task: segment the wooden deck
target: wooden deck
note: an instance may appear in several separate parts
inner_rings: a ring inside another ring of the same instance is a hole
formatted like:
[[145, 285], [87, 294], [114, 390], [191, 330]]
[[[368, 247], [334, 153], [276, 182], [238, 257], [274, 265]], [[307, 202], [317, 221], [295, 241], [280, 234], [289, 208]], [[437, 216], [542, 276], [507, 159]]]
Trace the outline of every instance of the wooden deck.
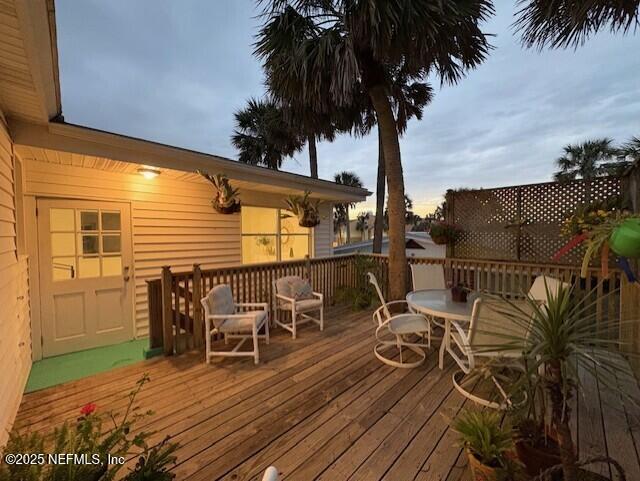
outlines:
[[[390, 480], [455, 481], [468, 479], [465, 460], [456, 446], [456, 435], [448, 427], [448, 420], [468, 404], [451, 386], [452, 364], [442, 371], [437, 368], [437, 354], [430, 355], [425, 365], [413, 370], [394, 369], [381, 364], [373, 355], [373, 329], [370, 312], [354, 313], [342, 308], [329, 312], [324, 333], [309, 325], [301, 329], [297, 341], [277, 329], [269, 346], [261, 345], [262, 362], [256, 368], [250, 359], [224, 359], [207, 366], [195, 352], [172, 358], [158, 358], [24, 396], [16, 424], [17, 429], [48, 430], [66, 419], [74, 419], [82, 405], [94, 401], [100, 410], [123, 410], [127, 395], [144, 372], [152, 378], [139, 396], [139, 405], [156, 413], [137, 427], [157, 432], [152, 439], [159, 441], [169, 434], [181, 445], [175, 470], [178, 480], [255, 480], [272, 463], [288, 480]], [[580, 456], [607, 452], [623, 463], [629, 480], [640, 480], [640, 428], [631, 421], [632, 412], [623, 408], [617, 395], [599, 390], [596, 383], [587, 381], [588, 397], [576, 401], [574, 430], [577, 434]], [[636, 383], [626, 387], [637, 392]]]

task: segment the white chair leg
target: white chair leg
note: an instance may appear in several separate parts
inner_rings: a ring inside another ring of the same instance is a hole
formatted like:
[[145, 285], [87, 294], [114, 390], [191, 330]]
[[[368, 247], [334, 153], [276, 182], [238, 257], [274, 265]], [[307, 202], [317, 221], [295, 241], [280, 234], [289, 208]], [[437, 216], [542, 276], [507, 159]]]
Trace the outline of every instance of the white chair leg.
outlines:
[[296, 313], [295, 304], [292, 308], [291, 314], [292, 318], [292, 338], [295, 339], [297, 338], [296, 316], [297, 315]]
[[270, 322], [269, 314], [267, 314], [267, 320], [265, 323], [265, 340], [267, 345], [269, 344], [270, 340], [269, 326]]
[[228, 341], [227, 334], [225, 333], [223, 334], [224, 340], [224, 344], [227, 345], [228, 345]]
[[254, 363], [257, 365], [259, 362], [259, 357], [258, 336], [258, 330], [256, 325], [254, 324], [252, 329], [253, 345]]
[[205, 351], [206, 359], [206, 363], [209, 364], [210, 362], [211, 342], [210, 322], [208, 318], [205, 323], [205, 344], [206, 348]]
[[320, 331], [323, 331], [324, 327], [324, 310], [322, 305], [320, 308]]

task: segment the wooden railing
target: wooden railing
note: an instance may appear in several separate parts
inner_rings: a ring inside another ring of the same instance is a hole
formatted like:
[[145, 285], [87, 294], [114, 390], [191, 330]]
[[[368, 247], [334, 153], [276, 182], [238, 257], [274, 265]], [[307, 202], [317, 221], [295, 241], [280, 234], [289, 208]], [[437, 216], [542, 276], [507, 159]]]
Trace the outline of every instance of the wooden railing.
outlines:
[[[199, 300], [214, 286], [220, 284], [230, 284], [237, 302], [267, 302], [272, 305], [273, 297], [272, 286], [274, 280], [286, 275], [298, 275], [309, 278], [314, 288], [325, 295], [325, 302], [329, 305], [335, 303], [337, 288], [341, 286], [355, 287], [365, 281], [356, 271], [356, 256], [366, 256], [372, 260], [385, 295], [388, 291], [387, 279], [388, 259], [385, 255], [365, 254], [350, 255], [272, 263], [237, 266], [203, 270], [196, 264], [190, 272], [172, 272], [169, 267], [163, 268], [161, 279], [148, 282], [150, 326], [152, 343], [161, 341], [166, 354], [179, 353], [189, 349], [202, 347], [204, 340], [203, 315]], [[409, 264], [443, 264], [447, 281], [451, 285], [463, 284], [475, 290], [499, 295], [509, 298], [521, 297], [528, 291], [535, 278], [540, 275], [548, 275], [576, 285], [578, 290], [584, 295], [589, 294], [594, 301], [593, 308], [600, 326], [610, 326], [610, 321], [621, 319], [621, 292], [625, 295], [629, 288], [619, 270], [611, 269], [606, 279], [598, 268], [590, 268], [586, 279], [580, 279], [579, 267], [570, 265], [538, 264], [515, 262], [449, 258], [443, 259], [421, 258], [409, 258]], [[607, 332], [612, 339], [632, 336], [634, 344], [638, 342], [635, 332], [625, 334], [620, 328], [617, 332]], [[407, 287], [412, 289], [409, 273]], [[628, 319], [628, 305], [623, 310]]]
[[326, 305], [333, 304], [337, 288], [354, 284], [354, 253], [350, 255], [226, 267], [203, 270], [196, 264], [190, 272], [172, 272], [169, 267], [163, 267], [161, 279], [148, 281], [149, 315], [152, 347], [161, 347], [153, 344], [161, 339], [165, 354], [179, 353], [189, 349], [198, 348], [204, 344], [204, 331], [203, 314], [200, 299], [213, 287], [220, 284], [230, 284], [237, 302], [267, 302], [273, 308], [273, 282], [282, 276], [295, 275], [308, 278], [315, 290], [323, 293]]

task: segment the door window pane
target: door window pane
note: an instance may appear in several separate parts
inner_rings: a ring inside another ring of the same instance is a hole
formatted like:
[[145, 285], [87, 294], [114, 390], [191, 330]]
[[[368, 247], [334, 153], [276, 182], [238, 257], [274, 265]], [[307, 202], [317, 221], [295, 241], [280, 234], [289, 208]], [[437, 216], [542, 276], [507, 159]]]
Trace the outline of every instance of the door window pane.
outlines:
[[277, 209], [243, 206], [241, 211], [242, 229], [242, 234], [277, 234], [278, 211]]
[[51, 233], [51, 248], [53, 257], [60, 256], [75, 256], [76, 253], [75, 248], [75, 235], [72, 233]]
[[310, 229], [305, 227], [301, 227], [298, 220], [297, 216], [294, 216], [291, 212], [283, 210], [281, 213], [281, 234], [309, 234]]
[[277, 236], [258, 236], [250, 235], [242, 237], [242, 253], [243, 263], [247, 264], [263, 262], [272, 262], [277, 260]]
[[82, 231], [98, 231], [98, 211], [80, 211], [80, 225]]
[[102, 235], [103, 247], [103, 253], [119, 253], [121, 250], [121, 237], [118, 233], [117, 235]]
[[76, 270], [75, 257], [54, 257], [52, 260], [52, 273], [53, 281], [65, 280], [74, 278], [76, 275]]
[[309, 254], [309, 236], [305, 235], [283, 235], [281, 238], [281, 260], [286, 261], [284, 260], [300, 259]]
[[122, 274], [122, 260], [120, 256], [116, 256], [112, 257], [102, 257], [102, 276], [118, 276]]
[[121, 225], [120, 212], [101, 212], [101, 218], [102, 224], [101, 226], [102, 230], [117, 231], [121, 229]]
[[82, 250], [81, 254], [98, 254], [99, 252], [98, 235], [81, 235], [81, 242]]
[[50, 231], [67, 232], [75, 232], [74, 215], [74, 209], [70, 209], [50, 208]]
[[100, 276], [100, 257], [79, 257], [78, 262], [78, 278], [91, 278]]

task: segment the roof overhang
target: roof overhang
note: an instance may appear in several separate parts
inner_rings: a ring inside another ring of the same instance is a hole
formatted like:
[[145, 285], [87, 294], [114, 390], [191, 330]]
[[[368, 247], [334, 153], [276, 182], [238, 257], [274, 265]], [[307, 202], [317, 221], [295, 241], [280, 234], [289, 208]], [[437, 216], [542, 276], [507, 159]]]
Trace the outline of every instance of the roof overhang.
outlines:
[[9, 118], [9, 126], [13, 139], [16, 144], [112, 159], [137, 164], [189, 172], [200, 170], [214, 174], [223, 172], [231, 179], [302, 191], [311, 191], [313, 197], [334, 202], [356, 202], [363, 201], [372, 193], [365, 189], [346, 186], [325, 180], [249, 165], [221, 157], [85, 127], [71, 124], [53, 122], [43, 125]]

